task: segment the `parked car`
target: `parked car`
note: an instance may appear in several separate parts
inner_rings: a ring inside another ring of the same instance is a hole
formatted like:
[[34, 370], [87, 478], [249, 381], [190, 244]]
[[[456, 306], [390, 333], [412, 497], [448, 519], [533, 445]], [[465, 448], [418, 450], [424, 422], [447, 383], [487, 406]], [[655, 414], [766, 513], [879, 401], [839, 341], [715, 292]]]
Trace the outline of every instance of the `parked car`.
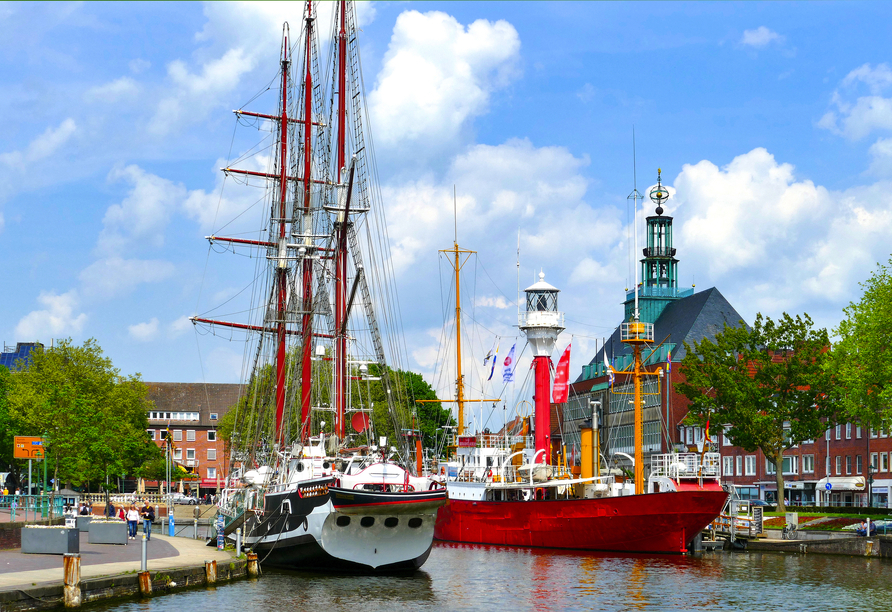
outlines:
[[772, 505], [763, 500], [750, 500], [748, 501], [749, 505], [754, 507], [756, 506], [763, 507]]
[[199, 504], [199, 500], [193, 497], [188, 496], [178, 492], [176, 492], [171, 494], [171, 503], [179, 505], [195, 505]]

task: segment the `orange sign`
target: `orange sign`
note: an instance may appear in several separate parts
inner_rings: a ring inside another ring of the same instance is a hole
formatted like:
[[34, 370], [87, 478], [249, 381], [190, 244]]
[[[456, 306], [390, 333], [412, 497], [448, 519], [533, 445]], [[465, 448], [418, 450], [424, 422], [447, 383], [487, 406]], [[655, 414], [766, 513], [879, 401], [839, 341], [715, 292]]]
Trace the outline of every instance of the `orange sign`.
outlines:
[[44, 456], [44, 441], [42, 437], [15, 436], [14, 441], [14, 458], [29, 459], [42, 459]]

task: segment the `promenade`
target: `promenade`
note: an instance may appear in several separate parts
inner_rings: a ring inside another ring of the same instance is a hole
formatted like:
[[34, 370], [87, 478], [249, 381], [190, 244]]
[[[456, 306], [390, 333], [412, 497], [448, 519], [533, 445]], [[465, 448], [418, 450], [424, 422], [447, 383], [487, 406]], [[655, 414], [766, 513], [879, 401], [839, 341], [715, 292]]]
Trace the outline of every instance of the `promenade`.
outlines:
[[[61, 585], [63, 579], [62, 555], [23, 554], [20, 549], [0, 551], [0, 592], [27, 589], [37, 586]], [[233, 553], [206, 546], [204, 541], [178, 537], [173, 538], [154, 533], [147, 543], [147, 565], [150, 572], [196, 566], [203, 566], [206, 560], [215, 560], [219, 563], [230, 561], [234, 557]], [[81, 579], [108, 577], [126, 574], [134, 574], [140, 570], [142, 539], [132, 540], [126, 545], [104, 545], [88, 543], [88, 533], [80, 533]]]

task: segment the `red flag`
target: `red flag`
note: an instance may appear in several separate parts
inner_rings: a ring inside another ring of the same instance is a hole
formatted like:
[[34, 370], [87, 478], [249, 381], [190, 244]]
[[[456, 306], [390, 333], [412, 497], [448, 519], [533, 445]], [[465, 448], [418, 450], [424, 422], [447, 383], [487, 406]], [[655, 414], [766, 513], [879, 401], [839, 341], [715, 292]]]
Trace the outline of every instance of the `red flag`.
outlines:
[[556, 368], [554, 385], [553, 390], [553, 403], [566, 403], [568, 399], [569, 386], [568, 383], [569, 375], [570, 355], [571, 345], [568, 345], [561, 357]]

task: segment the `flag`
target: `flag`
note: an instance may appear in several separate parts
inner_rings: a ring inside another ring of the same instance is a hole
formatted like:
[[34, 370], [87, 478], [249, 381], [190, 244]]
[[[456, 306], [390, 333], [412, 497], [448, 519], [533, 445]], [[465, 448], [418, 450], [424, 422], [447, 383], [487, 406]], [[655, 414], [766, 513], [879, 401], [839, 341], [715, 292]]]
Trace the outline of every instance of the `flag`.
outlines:
[[667, 365], [666, 367], [667, 373], [671, 373], [671, 362], [672, 364], [671, 355], [671, 349], [667, 354]]
[[497, 339], [494, 351], [491, 349], [487, 355], [484, 361], [484, 367], [491, 360], [490, 372], [487, 381], [491, 380], [494, 373], [495, 363], [496, 363], [499, 349], [499, 344]]
[[706, 441], [711, 443], [712, 441], [709, 435], [709, 418], [707, 418], [707, 420], [705, 428], [705, 439]]
[[515, 366], [514, 359], [516, 343], [514, 343], [504, 361], [503, 368], [503, 382], [507, 383], [509, 382], [513, 382], [514, 378], [514, 368]]
[[614, 374], [612, 369], [609, 363], [605, 352], [603, 355], [604, 357], [604, 361], [605, 367], [609, 377], [608, 386], [612, 386], [614, 382]]
[[571, 345], [568, 344], [557, 365], [553, 390], [553, 395], [552, 399], [553, 403], [566, 403], [568, 399], [569, 386], [568, 383]]

